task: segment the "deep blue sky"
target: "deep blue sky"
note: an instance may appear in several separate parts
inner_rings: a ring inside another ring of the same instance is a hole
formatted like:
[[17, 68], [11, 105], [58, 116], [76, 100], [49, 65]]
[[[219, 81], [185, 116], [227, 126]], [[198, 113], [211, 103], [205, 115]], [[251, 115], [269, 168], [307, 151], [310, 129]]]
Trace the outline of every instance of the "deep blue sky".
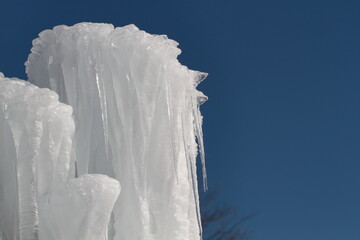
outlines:
[[210, 100], [202, 106], [209, 181], [210, 188], [219, 186], [222, 190], [221, 200], [236, 204], [244, 213], [261, 212], [248, 224], [254, 233], [253, 240], [360, 240], [360, 27], [360, 1], [304, 0], [300, 1], [288, 0], [252, 0], [222, 1], [218, 0], [166, 1], [85, 1], [81, 0], [65, 1], [32, 1], [2, 0], [0, 4], [0, 69], [5, 75], [26, 78], [23, 65], [31, 47], [31, 41], [40, 31], [61, 24], [71, 25], [81, 21], [106, 22], [119, 26], [133, 23], [150, 33], [166, 34], [179, 42], [183, 51], [179, 61], [193, 69], [209, 72], [209, 77], [200, 87]]

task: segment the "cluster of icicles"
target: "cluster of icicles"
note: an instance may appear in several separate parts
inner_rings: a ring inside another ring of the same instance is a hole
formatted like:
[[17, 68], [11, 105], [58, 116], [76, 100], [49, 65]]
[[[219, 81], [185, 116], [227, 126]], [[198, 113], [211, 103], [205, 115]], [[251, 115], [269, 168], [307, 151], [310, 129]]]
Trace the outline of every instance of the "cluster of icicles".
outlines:
[[[198, 148], [204, 164], [204, 153], [199, 105], [208, 99], [195, 88], [208, 74], [190, 70], [178, 62], [177, 57], [180, 53], [176, 42], [163, 35], [151, 35], [132, 25], [116, 28], [109, 24], [82, 23], [72, 26], [58, 26], [51, 30], [44, 30], [34, 42], [26, 66], [28, 81], [5, 77], [0, 72], [0, 240], [199, 240], [201, 236], [196, 169], [196, 159]], [[205, 167], [203, 172], [206, 183]]]

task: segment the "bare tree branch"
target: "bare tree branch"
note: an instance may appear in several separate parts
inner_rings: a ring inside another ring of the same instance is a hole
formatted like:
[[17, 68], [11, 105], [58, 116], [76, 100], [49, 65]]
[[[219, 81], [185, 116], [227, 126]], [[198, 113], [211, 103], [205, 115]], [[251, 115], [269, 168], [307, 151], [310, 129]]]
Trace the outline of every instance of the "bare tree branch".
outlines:
[[250, 234], [249, 229], [244, 226], [244, 222], [246, 222], [250, 219], [254, 217], [257, 213], [243, 216], [239, 217], [237, 208], [233, 206], [220, 206], [216, 201], [219, 196], [219, 190], [217, 189], [200, 194], [201, 214], [201, 219], [203, 228], [204, 236], [204, 240], [246, 240], [250, 238]]

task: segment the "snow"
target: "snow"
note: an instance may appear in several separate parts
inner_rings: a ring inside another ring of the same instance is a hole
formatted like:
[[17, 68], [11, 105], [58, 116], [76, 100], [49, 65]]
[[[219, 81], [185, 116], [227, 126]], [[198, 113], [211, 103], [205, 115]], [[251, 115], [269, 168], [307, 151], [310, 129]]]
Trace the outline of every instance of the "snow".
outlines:
[[140, 30], [134, 25], [116, 28], [109, 24], [80, 23], [70, 27], [62, 25], [40, 33], [38, 38], [33, 41], [33, 47], [25, 65], [29, 82], [6, 78], [0, 73], [0, 216], [7, 216], [0, 219], [0, 240], [2, 231], [5, 239], [87, 240], [92, 239], [135, 240], [201, 239], [201, 226], [198, 197], [196, 169], [196, 157], [199, 149], [203, 167], [204, 189], [206, 185], [205, 157], [202, 130], [202, 118], [199, 107], [208, 98], [195, 88], [208, 74], [191, 70], [179, 63], [177, 57], [181, 52], [177, 43], [163, 35], [152, 35]]

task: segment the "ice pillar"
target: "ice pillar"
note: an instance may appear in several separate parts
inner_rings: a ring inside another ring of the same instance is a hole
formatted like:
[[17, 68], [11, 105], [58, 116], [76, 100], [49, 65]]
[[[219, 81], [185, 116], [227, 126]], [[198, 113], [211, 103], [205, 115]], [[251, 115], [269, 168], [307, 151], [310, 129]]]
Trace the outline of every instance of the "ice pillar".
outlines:
[[195, 160], [199, 143], [203, 160], [204, 158], [201, 124], [202, 118], [198, 107], [207, 98], [196, 89], [197, 84], [205, 78], [207, 74], [190, 70], [178, 62], [177, 57], [181, 51], [177, 47], [177, 42], [169, 39], [164, 35], [152, 35], [140, 30], [133, 25], [116, 28], [109, 24], [80, 23], [72, 27], [60, 26], [42, 32], [33, 42], [32, 52], [29, 56], [26, 66], [29, 81], [41, 87], [46, 87], [58, 92], [61, 101], [73, 107], [76, 126], [75, 138], [76, 158], [79, 174], [94, 173], [105, 174], [120, 181], [122, 190], [113, 212], [114, 217], [110, 224], [113, 233], [108, 239], [127, 240], [142, 239], [140, 240], [200, 239], [201, 231], [197, 188], [196, 167]]

